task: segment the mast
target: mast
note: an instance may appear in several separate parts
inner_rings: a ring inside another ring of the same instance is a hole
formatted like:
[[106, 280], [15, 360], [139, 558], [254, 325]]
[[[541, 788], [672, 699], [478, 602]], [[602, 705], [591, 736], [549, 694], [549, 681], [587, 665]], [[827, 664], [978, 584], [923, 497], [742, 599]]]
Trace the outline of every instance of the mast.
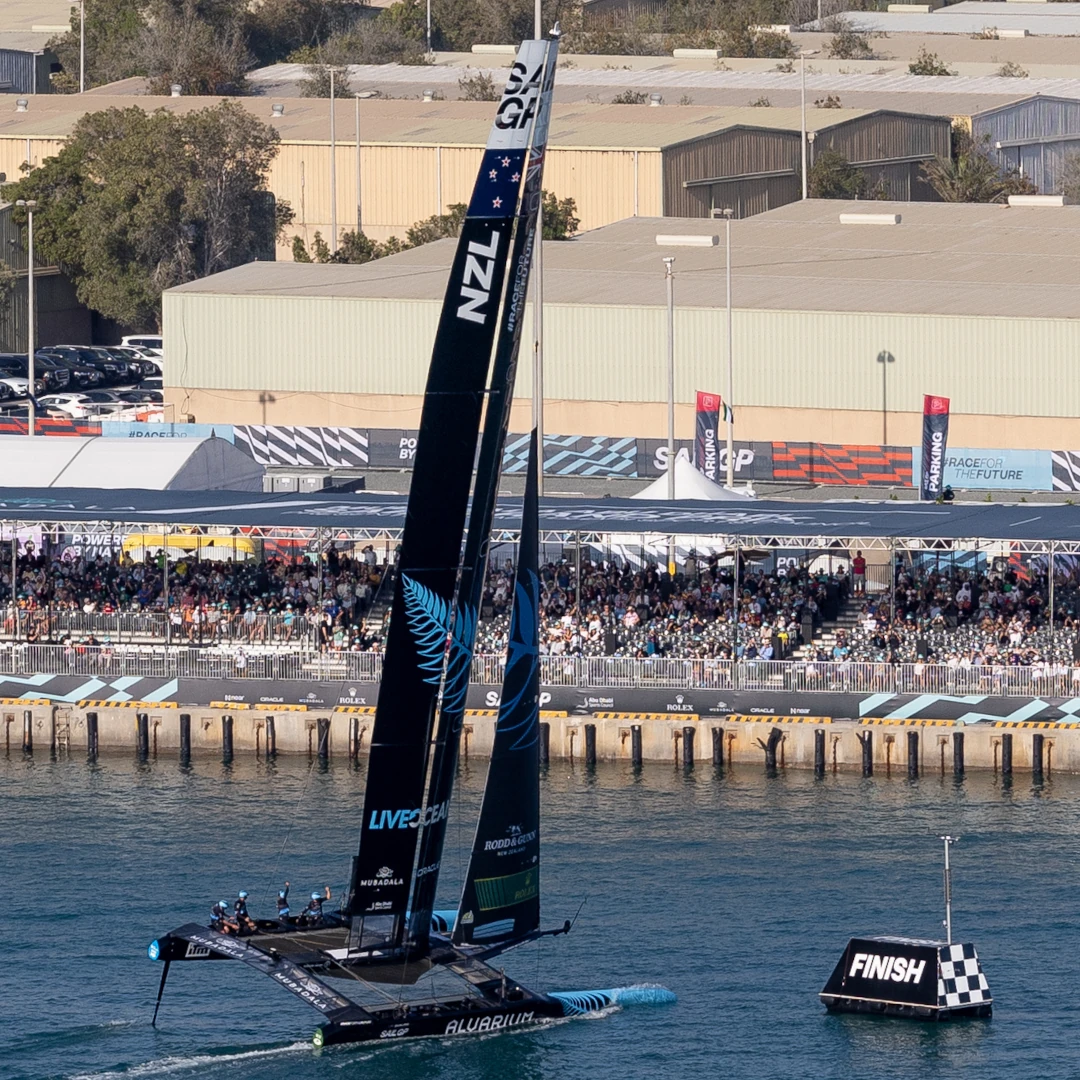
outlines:
[[451, 622], [468, 499], [499, 312], [504, 297], [507, 257], [517, 213], [529, 137], [540, 96], [548, 43], [541, 41], [523, 42], [504, 90], [473, 192], [450, 273], [427, 382], [398, 566], [399, 580], [394, 597], [372, 739], [358, 855], [354, 858], [345, 912], [353, 918], [352, 948], [398, 948], [402, 939], [420, 829], [446, 818], [447, 801], [422, 804], [430, 735], [444, 668], [451, 683], [469, 666], [475, 609], [461, 609], [452, 629]]
[[[556, 30], [554, 40], [548, 42], [542, 89], [534, 126], [518, 224], [510, 260], [511, 273], [497, 342], [458, 594], [454, 626], [462, 626], [462, 642], [471, 654], [475, 636], [476, 618], [483, 596], [490, 538], [504, 447], [510, 417], [530, 269], [538, 241], [537, 228], [542, 191], [542, 176], [558, 45]], [[427, 801], [428, 806], [442, 806], [449, 801], [453, 789], [468, 686], [469, 666], [464, 663], [453, 674], [448, 670], [440, 710]], [[445, 815], [424, 826], [411, 909], [409, 940], [421, 949], [429, 936], [447, 827]]]
[[454, 930], [454, 943], [481, 942], [485, 945], [519, 940], [538, 927], [540, 916], [539, 886], [540, 860], [539, 745], [539, 615], [540, 592], [538, 560], [537, 429], [532, 430], [505, 674], [490, 766], [470, 862]]
[[951, 883], [950, 846], [959, 840], [959, 837], [953, 837], [949, 835], [939, 837], [944, 843], [944, 883], [945, 917], [944, 924], [946, 928], [946, 938], [947, 944], [952, 945], [952, 906]]

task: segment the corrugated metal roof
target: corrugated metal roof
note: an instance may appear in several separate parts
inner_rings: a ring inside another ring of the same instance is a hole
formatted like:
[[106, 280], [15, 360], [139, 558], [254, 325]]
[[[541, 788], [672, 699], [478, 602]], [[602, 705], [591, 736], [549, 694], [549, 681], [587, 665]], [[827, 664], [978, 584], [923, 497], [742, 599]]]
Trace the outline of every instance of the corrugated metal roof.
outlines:
[[[743, 309], [1064, 318], [1080, 318], [1080, 207], [1018, 209], [986, 204], [875, 203], [808, 200], [732, 224], [734, 306]], [[675, 255], [677, 305], [681, 307], [720, 307], [724, 294], [724, 248], [657, 247], [654, 236], [668, 233], [719, 234], [723, 237], [723, 222], [697, 219], [640, 219], [624, 220], [569, 241], [545, 243], [545, 297], [551, 304], [657, 306], [664, 304], [662, 255]], [[262, 295], [441, 300], [455, 243], [443, 240], [372, 264], [354, 266], [254, 263], [172, 290], [227, 295]], [[893, 212], [902, 214], [901, 226], [840, 225], [839, 213]]]
[[[959, 34], [980, 33], [986, 26], [1001, 29], [1027, 29], [1029, 33], [1059, 36], [1074, 36], [1080, 34], [1080, 5], [1063, 3], [1041, 4], [989, 4], [978, 2], [948, 6], [928, 14], [912, 12], [853, 11], [842, 14], [862, 29], [888, 33], [897, 32]], [[817, 29], [819, 24], [815, 21], [806, 24], [807, 29]], [[1057, 12], [1058, 8], [1071, 8], [1070, 12]], [[982, 11], [991, 6], [995, 11]]]
[[[554, 106], [549, 141], [550, 148], [595, 147], [654, 150], [739, 125], [798, 131], [800, 124], [799, 109], [739, 108], [691, 106], [598, 105], [569, 103]], [[361, 105], [361, 140], [366, 144], [450, 145], [483, 146], [489, 134], [493, 114], [490, 102], [395, 100], [365, 100]], [[0, 113], [0, 137], [65, 138], [83, 114], [109, 108], [162, 108], [182, 114], [217, 103], [217, 98], [83, 95], [34, 97], [27, 112]], [[321, 99], [290, 99], [282, 117], [273, 119], [267, 98], [231, 99], [274, 126], [285, 142], [329, 142], [329, 102]], [[807, 120], [809, 130], [820, 130], [867, 114], [862, 109], [809, 110]], [[337, 132], [342, 142], [348, 141], [355, 125], [354, 102], [348, 100], [337, 102]]]

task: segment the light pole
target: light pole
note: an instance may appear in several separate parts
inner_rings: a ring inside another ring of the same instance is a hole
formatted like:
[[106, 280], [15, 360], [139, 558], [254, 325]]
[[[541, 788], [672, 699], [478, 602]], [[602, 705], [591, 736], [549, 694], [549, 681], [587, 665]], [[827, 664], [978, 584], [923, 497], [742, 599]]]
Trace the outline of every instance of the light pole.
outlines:
[[361, 151], [360, 128], [360, 104], [361, 94], [357, 93], [355, 97], [355, 139], [356, 143], [355, 154], [355, 178], [356, 200], [356, 230], [358, 237], [362, 231], [361, 196]]
[[800, 52], [801, 92], [801, 137], [800, 142], [802, 174], [802, 200], [808, 199], [807, 129], [806, 114], [806, 58], [817, 54], [818, 50], [804, 50]]
[[895, 362], [895, 356], [886, 350], [884, 350], [877, 355], [877, 361], [882, 367], [882, 399], [883, 445], [888, 445], [887, 430], [887, 371], [888, 365]]
[[431, 0], [427, 0], [426, 9], [426, 51], [429, 56], [432, 52], [432, 23]]
[[335, 72], [333, 66], [329, 66], [330, 80], [330, 180], [331, 238], [330, 249], [332, 254], [337, 251], [337, 216], [336, 193], [336, 134], [335, 101]]
[[16, 200], [16, 206], [25, 208], [28, 216], [28, 290], [27, 373], [28, 425], [27, 432], [29, 436], [35, 435], [35, 399], [34, 395], [35, 371], [35, 301], [34, 276], [33, 215], [38, 203], [33, 200]]
[[726, 413], [727, 447], [726, 485], [730, 490], [734, 484], [733, 409], [733, 340], [732, 295], [731, 242], [731, 222], [734, 212], [732, 208], [724, 208], [723, 213], [725, 220], [726, 259], [727, 355], [727, 408]]
[[668, 499], [673, 502], [675, 498], [675, 388], [673, 270], [674, 257], [663, 257], [665, 268], [667, 303], [667, 364], [668, 386]]
[[961, 838], [944, 835], [939, 838], [944, 842], [944, 892], [946, 915], [945, 921], [947, 944], [952, 945], [952, 911], [950, 849], [951, 844], [956, 842]]
[[85, 92], [85, 0], [80, 0], [80, 93]]

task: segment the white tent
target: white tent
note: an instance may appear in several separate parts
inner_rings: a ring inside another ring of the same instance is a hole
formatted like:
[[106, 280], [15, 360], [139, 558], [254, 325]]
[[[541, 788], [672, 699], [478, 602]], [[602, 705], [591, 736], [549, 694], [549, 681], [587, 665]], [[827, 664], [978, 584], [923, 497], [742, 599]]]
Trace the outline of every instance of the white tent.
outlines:
[[[750, 489], [728, 489], [717, 484], [710, 480], [682, 456], [676, 455], [674, 469], [676, 500], [718, 501], [744, 501], [755, 498]], [[668, 499], [668, 477], [665, 473], [639, 492], [632, 496], [633, 499], [659, 501]]]
[[214, 438], [195, 439], [129, 438], [0, 435], [0, 488], [74, 488], [214, 491], [218, 490], [261, 491], [264, 468], [226, 439]]

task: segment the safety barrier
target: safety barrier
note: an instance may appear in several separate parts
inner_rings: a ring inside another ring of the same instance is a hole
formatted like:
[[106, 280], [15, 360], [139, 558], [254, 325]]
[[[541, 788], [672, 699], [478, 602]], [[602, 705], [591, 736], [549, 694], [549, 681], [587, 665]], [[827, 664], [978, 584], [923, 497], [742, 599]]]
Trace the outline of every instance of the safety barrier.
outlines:
[[[541, 656], [541, 683], [547, 687], [614, 688], [780, 692], [803, 695], [820, 693], [972, 695], [1018, 697], [1080, 697], [1080, 666], [1046, 665], [1028, 667], [995, 665], [965, 667], [922, 663], [895, 665], [865, 662], [785, 661], [557, 656]], [[247, 646], [205, 648], [140, 644], [72, 645], [0, 643], [0, 675], [64, 674], [113, 678], [124, 677], [343, 681], [360, 684], [378, 684], [382, 674], [382, 654]], [[474, 656], [471, 681], [484, 685], [499, 685], [505, 666], [505, 657], [488, 654]]]

